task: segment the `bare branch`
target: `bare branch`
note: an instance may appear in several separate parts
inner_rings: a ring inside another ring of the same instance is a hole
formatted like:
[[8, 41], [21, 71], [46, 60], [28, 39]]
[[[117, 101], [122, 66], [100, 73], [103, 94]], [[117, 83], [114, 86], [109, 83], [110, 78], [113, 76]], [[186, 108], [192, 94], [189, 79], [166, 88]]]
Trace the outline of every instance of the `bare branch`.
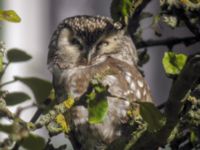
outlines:
[[137, 43], [136, 42], [136, 46], [138, 49], [143, 48], [157, 46], [166, 46], [173, 47], [174, 45], [182, 43], [186, 45], [187, 46], [188, 46], [200, 41], [200, 39], [197, 38], [192, 36], [192, 37], [177, 38], [173, 37], [161, 40], [155, 40], [141, 41]]

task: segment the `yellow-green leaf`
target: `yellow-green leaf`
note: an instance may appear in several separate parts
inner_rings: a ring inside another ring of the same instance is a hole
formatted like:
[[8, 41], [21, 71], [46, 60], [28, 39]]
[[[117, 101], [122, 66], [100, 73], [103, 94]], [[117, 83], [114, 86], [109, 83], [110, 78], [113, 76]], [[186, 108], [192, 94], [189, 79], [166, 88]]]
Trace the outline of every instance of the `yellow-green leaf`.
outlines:
[[50, 100], [54, 101], [56, 98], [56, 94], [54, 89], [52, 88], [48, 97]]
[[13, 22], [17, 23], [21, 21], [21, 19], [14, 10], [0, 10], [0, 20], [2, 21], [6, 21]]
[[107, 99], [103, 99], [103, 98], [98, 100], [92, 101], [90, 101], [89, 104], [89, 123], [93, 124], [100, 123], [103, 121], [107, 114], [108, 110], [108, 104]]
[[173, 75], [178, 75], [181, 71], [183, 68], [187, 60], [187, 55], [179, 53], [180, 54], [177, 54], [173, 52], [165, 52], [164, 56], [162, 60], [162, 61], [166, 74]]
[[106, 97], [108, 93], [107, 92], [107, 88], [102, 85], [99, 82], [96, 84], [91, 85], [93, 89], [87, 96], [88, 107], [89, 113], [89, 123], [94, 124], [103, 122], [107, 114], [108, 110], [108, 104], [107, 99]]

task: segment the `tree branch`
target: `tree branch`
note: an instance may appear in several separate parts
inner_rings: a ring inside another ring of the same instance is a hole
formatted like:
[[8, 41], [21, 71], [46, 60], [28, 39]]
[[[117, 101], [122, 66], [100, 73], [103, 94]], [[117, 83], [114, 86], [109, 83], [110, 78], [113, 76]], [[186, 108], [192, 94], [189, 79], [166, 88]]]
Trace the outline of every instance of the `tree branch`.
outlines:
[[143, 10], [151, 1], [152, 0], [142, 0], [142, 1], [141, 5], [138, 6], [135, 11], [131, 18], [129, 20], [128, 28], [128, 32], [130, 35], [133, 41], [135, 42], [134, 39], [134, 33], [136, 32], [138, 27], [139, 27], [140, 17], [141, 14]]
[[200, 39], [197, 38], [193, 36], [192, 37], [176, 38], [173, 37], [161, 40], [155, 40], [141, 41], [137, 43], [136, 42], [136, 46], [138, 49], [143, 48], [157, 46], [169, 46], [171, 47], [177, 44], [183, 43], [187, 46], [188, 46], [200, 41]]
[[179, 114], [182, 109], [183, 104], [187, 97], [190, 92], [190, 90], [198, 79], [200, 78], [200, 55], [197, 55], [190, 59], [175, 82], [171, 89], [170, 93], [165, 109], [165, 114], [167, 118], [166, 124], [165, 125], [159, 132], [155, 133], [145, 132], [144, 134], [137, 142], [137, 143], [131, 148], [135, 150], [148, 149], [153, 150], [158, 148], [158, 147], [166, 144], [168, 140], [169, 137], [176, 126], [179, 120]]
[[182, 8], [178, 9], [175, 10], [179, 17], [183, 20], [185, 24], [188, 28], [196, 37], [197, 38], [200, 40], [200, 32], [197, 26], [193, 24], [192, 24], [190, 20], [186, 14], [185, 10]]

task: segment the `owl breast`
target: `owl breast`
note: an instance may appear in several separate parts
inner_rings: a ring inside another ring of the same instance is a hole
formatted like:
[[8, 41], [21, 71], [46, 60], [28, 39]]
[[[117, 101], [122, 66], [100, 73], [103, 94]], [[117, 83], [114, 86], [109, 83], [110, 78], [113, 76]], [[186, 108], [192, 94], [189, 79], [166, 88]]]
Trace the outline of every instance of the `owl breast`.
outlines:
[[106, 87], [107, 85], [109, 94], [107, 97], [108, 105], [108, 113], [102, 123], [94, 124], [90, 124], [88, 121], [88, 110], [86, 105], [79, 104], [78, 106], [74, 106], [71, 110], [71, 114], [72, 126], [74, 126], [77, 137], [80, 143], [85, 143], [82, 145], [83, 149], [100, 149], [96, 147], [101, 147], [109, 144], [119, 137], [123, 135], [123, 131], [122, 126], [127, 123], [130, 119], [127, 114], [128, 110], [136, 105], [135, 101], [139, 100], [143, 101], [147, 101], [151, 102], [151, 96], [147, 85], [142, 76], [138, 70], [134, 65], [130, 65], [124, 62], [122, 62], [114, 58], [110, 57], [105, 61], [101, 63], [91, 66], [79, 68], [75, 68], [69, 72], [64, 75], [64, 79], [68, 79], [63, 83], [67, 84], [67, 89], [65, 90], [72, 93], [70, 94], [77, 96], [77, 99], [81, 97], [86, 91], [90, 82], [96, 74], [102, 76], [101, 83]]

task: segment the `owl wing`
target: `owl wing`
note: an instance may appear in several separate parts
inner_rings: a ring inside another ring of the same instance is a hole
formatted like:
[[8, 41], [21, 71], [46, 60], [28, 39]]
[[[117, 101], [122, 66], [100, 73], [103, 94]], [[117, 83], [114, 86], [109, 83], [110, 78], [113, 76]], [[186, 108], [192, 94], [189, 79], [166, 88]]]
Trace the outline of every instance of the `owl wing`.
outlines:
[[102, 147], [102, 143], [106, 145], [109, 144], [117, 138], [122, 136], [123, 132], [122, 125], [127, 123], [130, 119], [127, 114], [130, 108], [136, 104], [135, 101], [138, 100], [152, 102], [151, 95], [148, 86], [143, 78], [141, 74], [138, 70], [134, 65], [130, 65], [113, 58], [108, 58], [106, 61], [93, 66], [81, 68], [74, 68], [64, 73], [63, 78], [65, 85], [66, 91], [72, 95], [78, 100], [86, 93], [91, 80], [96, 76], [100, 77], [101, 80], [99, 80], [104, 87], [108, 87], [108, 93], [107, 97], [108, 107], [108, 112], [105, 118], [102, 123], [92, 124], [88, 123], [89, 114], [87, 106], [85, 102], [73, 107], [71, 110], [71, 124], [75, 127], [75, 131], [78, 136], [77, 137], [80, 143], [84, 143], [85, 149], [97, 147], [96, 146], [99, 142]]
[[106, 75], [103, 81], [104, 85], [108, 85], [109, 87], [109, 89], [108, 89], [111, 94], [117, 97], [120, 97], [124, 99], [129, 99], [130, 102], [135, 102], [136, 100], [143, 101], [152, 102], [152, 98], [150, 90], [144, 78], [136, 66], [137, 65], [130, 65], [126, 63], [113, 58], [111, 58], [107, 61], [110, 63], [108, 63], [111, 69], [111, 74]]

